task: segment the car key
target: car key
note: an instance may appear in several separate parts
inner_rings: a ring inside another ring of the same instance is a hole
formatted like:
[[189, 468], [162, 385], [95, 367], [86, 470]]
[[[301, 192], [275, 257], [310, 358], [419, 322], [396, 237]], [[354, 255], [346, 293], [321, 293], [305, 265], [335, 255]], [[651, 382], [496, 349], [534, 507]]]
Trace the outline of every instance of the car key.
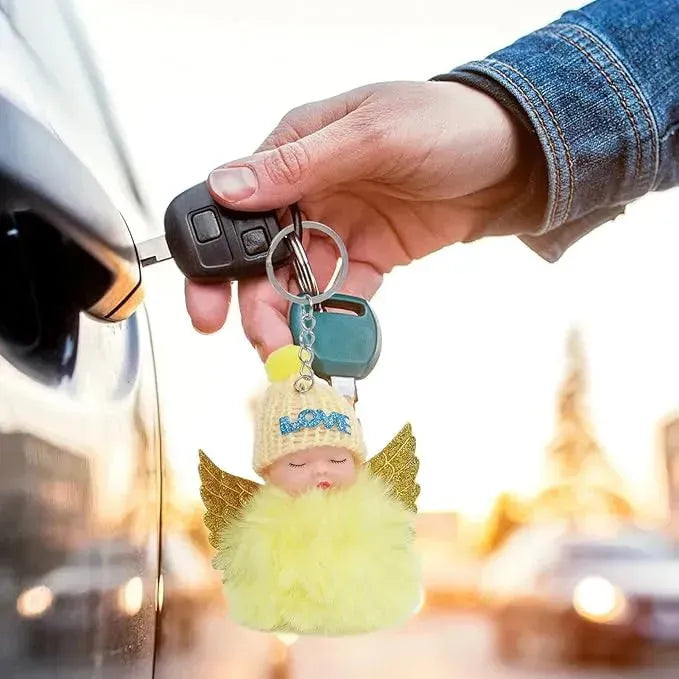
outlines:
[[[145, 266], [172, 258], [185, 276], [195, 282], [212, 283], [242, 279], [265, 274], [266, 256], [273, 238], [282, 229], [275, 212], [241, 212], [225, 208], [214, 201], [207, 188], [207, 184], [203, 182], [194, 186], [175, 197], [170, 203], [166, 211], [164, 220], [165, 234], [136, 244], [140, 265]], [[275, 267], [285, 265], [290, 259], [290, 250], [283, 243], [274, 251], [272, 261]]]
[[[323, 311], [314, 314], [314, 348], [313, 369], [316, 375], [329, 381], [333, 387], [354, 405], [358, 399], [356, 381], [366, 378], [375, 366], [380, 356], [382, 343], [380, 325], [374, 312], [365, 299], [345, 294], [337, 293], [325, 302]], [[292, 304], [289, 313], [289, 326], [295, 343], [299, 345], [304, 325], [304, 315], [308, 311], [300, 305]]]

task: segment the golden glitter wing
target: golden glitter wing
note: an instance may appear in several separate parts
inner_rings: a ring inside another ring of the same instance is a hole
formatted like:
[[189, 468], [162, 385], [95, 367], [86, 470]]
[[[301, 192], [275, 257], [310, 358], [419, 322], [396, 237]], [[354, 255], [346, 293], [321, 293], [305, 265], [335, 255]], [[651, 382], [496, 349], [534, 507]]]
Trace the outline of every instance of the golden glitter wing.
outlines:
[[247, 502], [254, 496], [261, 486], [256, 482], [230, 474], [220, 469], [203, 451], [199, 449], [199, 474], [201, 481], [200, 494], [207, 511], [204, 517], [204, 522], [209, 531], [209, 542], [214, 548], [219, 549], [218, 539], [220, 531], [238, 516]]
[[401, 501], [410, 511], [417, 512], [416, 501], [419, 495], [420, 488], [416, 481], [416, 477], [419, 467], [419, 461], [415, 454], [416, 440], [412, 433], [411, 424], [406, 424], [387, 446], [378, 454], [372, 458], [366, 463], [372, 473], [383, 479], [391, 489], [392, 495]]

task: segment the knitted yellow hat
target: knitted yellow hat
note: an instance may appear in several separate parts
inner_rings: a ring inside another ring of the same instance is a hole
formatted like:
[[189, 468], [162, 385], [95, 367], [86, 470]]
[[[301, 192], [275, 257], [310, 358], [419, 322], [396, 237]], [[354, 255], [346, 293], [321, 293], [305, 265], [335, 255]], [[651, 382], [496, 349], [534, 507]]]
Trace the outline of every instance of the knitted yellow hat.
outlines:
[[315, 377], [313, 386], [305, 393], [298, 392], [294, 385], [300, 370], [299, 347], [288, 345], [272, 353], [264, 366], [271, 383], [257, 408], [254, 444], [253, 468], [259, 474], [275, 461], [288, 454], [318, 446], [330, 446], [344, 448], [352, 452], [359, 463], [365, 462], [365, 448], [359, 421], [351, 404], [334, 389], [323, 380]]

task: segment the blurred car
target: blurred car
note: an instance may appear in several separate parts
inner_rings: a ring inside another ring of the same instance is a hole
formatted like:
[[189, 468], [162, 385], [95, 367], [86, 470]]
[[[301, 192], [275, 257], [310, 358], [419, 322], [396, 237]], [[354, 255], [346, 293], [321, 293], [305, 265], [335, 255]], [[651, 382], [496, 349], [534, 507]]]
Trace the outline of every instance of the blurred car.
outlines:
[[530, 654], [550, 655], [565, 661], [579, 661], [597, 657], [620, 663], [635, 663], [649, 644], [679, 644], [679, 563], [674, 545], [663, 533], [626, 526], [602, 534], [585, 532], [559, 523], [522, 528], [485, 565], [481, 579], [481, 596], [492, 612], [497, 653], [504, 661], [517, 661]]
[[[31, 653], [41, 657], [58, 652], [60, 648], [73, 652], [73, 638], [87, 643], [87, 636], [94, 634], [104, 637], [107, 646], [134, 646], [144, 597], [144, 586], [139, 574], [146, 559], [153, 557], [124, 539], [104, 539], [71, 553], [63, 564], [40, 577], [16, 596], [16, 607], [21, 617]], [[209, 563], [187, 538], [177, 533], [166, 535], [163, 541], [163, 571], [159, 579], [160, 587], [158, 606], [162, 613], [162, 633], [168, 643], [180, 648], [189, 648], [194, 642], [201, 609], [214, 600], [215, 588]]]
[[135, 635], [144, 600], [143, 583], [139, 573], [144, 563], [143, 553], [124, 539], [100, 540], [68, 555], [66, 562], [39, 578], [19, 594], [16, 601], [17, 610], [23, 621], [31, 653], [35, 656], [53, 655], [63, 648], [72, 653], [75, 639], [87, 648], [92, 643], [87, 639], [91, 635], [107, 636], [99, 642], [108, 647], [135, 644]]
[[[38, 3], [0, 0], [0, 465], [0, 673], [4, 677], [118, 677], [145, 679], [160, 675], [156, 665], [163, 600], [173, 602], [176, 577], [163, 584], [163, 471], [157, 387], [150, 327], [142, 300], [141, 271], [135, 243], [163, 231], [161, 222], [152, 217], [118, 128], [76, 11], [69, 0], [43, 0]], [[195, 591], [183, 586], [178, 589], [185, 608]]]

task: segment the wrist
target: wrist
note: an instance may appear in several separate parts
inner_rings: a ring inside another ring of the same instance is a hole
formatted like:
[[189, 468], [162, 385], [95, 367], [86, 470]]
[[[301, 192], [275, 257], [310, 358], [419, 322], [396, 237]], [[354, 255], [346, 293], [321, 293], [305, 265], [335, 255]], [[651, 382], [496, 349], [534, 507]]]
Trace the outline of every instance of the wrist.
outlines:
[[502, 169], [499, 180], [475, 197], [475, 202], [483, 204], [492, 213], [477, 233], [471, 234], [468, 241], [491, 235], [506, 235], [531, 234], [539, 229], [547, 202], [548, 180], [545, 155], [534, 126], [520, 103], [498, 82], [480, 73], [455, 71], [436, 76], [432, 80], [443, 81], [466, 86], [491, 99], [502, 113], [498, 117], [497, 135], [498, 161]]

